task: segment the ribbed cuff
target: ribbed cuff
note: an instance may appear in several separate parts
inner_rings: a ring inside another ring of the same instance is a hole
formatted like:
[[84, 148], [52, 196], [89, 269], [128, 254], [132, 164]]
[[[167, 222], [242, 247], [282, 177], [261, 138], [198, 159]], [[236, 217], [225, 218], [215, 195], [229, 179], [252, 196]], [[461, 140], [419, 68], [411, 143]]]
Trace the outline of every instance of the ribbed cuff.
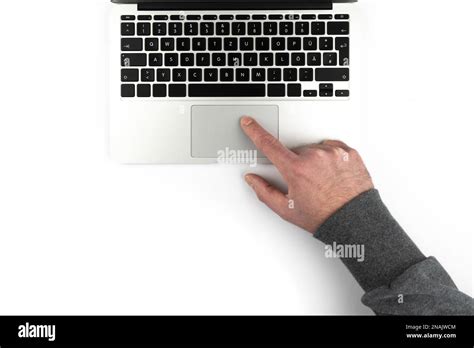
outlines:
[[333, 247], [333, 255], [343, 250], [348, 251], [359, 251], [356, 256], [346, 253], [342, 255], [341, 259], [361, 286], [366, 292], [381, 286], [387, 285], [411, 266], [426, 259], [425, 257], [392, 216], [382, 201], [377, 190], [370, 190], [360, 195], [348, 203], [325, 222], [315, 233], [315, 238]]

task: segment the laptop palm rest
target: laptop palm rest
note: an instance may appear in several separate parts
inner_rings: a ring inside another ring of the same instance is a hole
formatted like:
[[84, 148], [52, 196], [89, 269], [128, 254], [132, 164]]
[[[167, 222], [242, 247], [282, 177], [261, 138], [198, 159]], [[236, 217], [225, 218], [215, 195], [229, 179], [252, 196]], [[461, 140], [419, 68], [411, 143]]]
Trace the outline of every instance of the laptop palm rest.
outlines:
[[[199, 105], [191, 108], [191, 137], [191, 153], [193, 158], [217, 158], [222, 151], [240, 151], [257, 150], [253, 144], [243, 132], [240, 126], [240, 119], [244, 116], [251, 116], [258, 122], [269, 132], [276, 137], [279, 138], [279, 111], [278, 106], [238, 105], [213, 106]], [[258, 152], [258, 158], [265, 158], [265, 156]]]

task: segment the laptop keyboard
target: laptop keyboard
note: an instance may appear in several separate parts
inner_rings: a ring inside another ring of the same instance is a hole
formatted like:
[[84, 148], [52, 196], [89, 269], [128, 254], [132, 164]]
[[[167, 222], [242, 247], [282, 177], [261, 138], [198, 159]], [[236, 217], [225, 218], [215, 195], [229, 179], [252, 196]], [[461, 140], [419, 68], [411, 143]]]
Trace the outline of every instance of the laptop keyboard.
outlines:
[[225, 15], [125, 15], [121, 17], [121, 98], [227, 98], [231, 97], [252, 98], [334, 98], [349, 97], [349, 37], [350, 31], [349, 14], [271, 14]]

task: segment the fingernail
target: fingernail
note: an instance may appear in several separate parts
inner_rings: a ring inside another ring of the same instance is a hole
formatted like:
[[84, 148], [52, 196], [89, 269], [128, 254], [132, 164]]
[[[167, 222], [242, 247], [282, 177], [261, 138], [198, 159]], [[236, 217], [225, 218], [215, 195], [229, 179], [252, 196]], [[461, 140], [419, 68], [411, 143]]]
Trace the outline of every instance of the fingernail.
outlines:
[[252, 186], [252, 180], [250, 175], [246, 175], [245, 178], [245, 180], [249, 186]]
[[243, 117], [242, 116], [241, 123], [242, 125], [246, 127], [253, 123], [254, 120], [250, 117], [247, 116]]

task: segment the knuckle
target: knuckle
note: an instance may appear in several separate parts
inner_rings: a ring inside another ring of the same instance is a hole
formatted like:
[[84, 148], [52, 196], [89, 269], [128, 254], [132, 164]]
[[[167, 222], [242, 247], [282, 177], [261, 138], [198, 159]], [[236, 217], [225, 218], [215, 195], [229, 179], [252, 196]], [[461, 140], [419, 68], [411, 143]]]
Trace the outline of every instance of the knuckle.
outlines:
[[328, 153], [325, 149], [319, 148], [313, 148], [311, 152], [312, 157], [318, 158], [322, 158], [326, 157]]
[[269, 134], [264, 134], [260, 139], [260, 143], [262, 147], [272, 147], [276, 144], [277, 140], [276, 138]]
[[308, 172], [308, 166], [306, 162], [304, 161], [299, 161], [294, 163], [293, 170], [294, 174], [299, 177], [306, 176]]

